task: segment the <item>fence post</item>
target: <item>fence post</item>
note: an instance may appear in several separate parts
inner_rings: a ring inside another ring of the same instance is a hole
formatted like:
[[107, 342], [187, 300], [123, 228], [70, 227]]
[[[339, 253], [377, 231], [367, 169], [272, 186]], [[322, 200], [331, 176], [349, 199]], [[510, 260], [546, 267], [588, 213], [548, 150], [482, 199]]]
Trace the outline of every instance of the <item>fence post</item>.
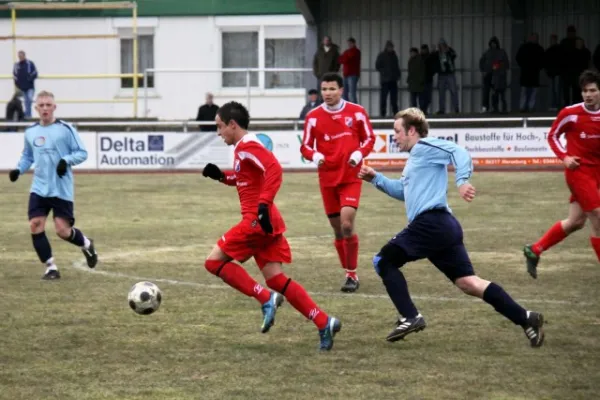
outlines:
[[246, 74], [247, 93], [246, 106], [248, 109], [249, 110], [250, 110], [250, 106], [251, 88], [251, 74], [250, 69], [247, 69]]
[[143, 77], [144, 95], [144, 117], [147, 118], [148, 116], [148, 72], [146, 68], [143, 73]]

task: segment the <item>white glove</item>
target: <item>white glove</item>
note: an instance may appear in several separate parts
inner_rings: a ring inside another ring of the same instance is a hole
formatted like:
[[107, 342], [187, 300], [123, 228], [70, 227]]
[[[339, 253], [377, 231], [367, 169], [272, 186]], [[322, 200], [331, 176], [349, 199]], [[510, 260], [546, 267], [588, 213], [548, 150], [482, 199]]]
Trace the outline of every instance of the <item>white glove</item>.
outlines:
[[362, 153], [358, 150], [357, 150], [353, 152], [350, 157], [349, 162], [352, 166], [356, 166], [362, 159]]
[[317, 166], [322, 162], [324, 161], [324, 155], [318, 152], [315, 152], [313, 155], [313, 161]]

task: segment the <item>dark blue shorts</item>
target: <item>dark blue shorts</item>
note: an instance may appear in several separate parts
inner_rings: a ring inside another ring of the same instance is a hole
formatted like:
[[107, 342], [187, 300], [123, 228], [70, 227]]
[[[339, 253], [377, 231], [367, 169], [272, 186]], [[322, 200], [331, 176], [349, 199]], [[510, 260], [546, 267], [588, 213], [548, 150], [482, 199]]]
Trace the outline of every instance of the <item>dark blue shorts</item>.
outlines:
[[43, 197], [31, 192], [29, 200], [28, 213], [29, 220], [35, 217], [40, 217], [42, 216], [47, 217], [52, 210], [53, 214], [53, 218], [57, 218], [58, 217], [67, 220], [73, 227], [75, 223], [73, 202], [68, 201], [55, 197]]
[[463, 233], [461, 225], [455, 217], [445, 209], [438, 209], [425, 212], [419, 215], [402, 231], [388, 242], [399, 247], [406, 253], [406, 262], [414, 261], [427, 258], [432, 263], [453, 282], [458, 278], [474, 275], [473, 267], [463, 242]]

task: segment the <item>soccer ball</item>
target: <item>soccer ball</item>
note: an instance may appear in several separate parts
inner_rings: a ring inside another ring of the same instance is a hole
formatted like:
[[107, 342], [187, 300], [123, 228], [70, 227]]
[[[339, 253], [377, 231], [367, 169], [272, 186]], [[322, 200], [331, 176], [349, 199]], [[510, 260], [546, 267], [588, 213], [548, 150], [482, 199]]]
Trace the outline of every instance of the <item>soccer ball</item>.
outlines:
[[139, 282], [133, 285], [128, 294], [128, 303], [131, 309], [138, 314], [145, 315], [151, 314], [158, 310], [162, 301], [162, 293], [158, 286], [151, 282], [143, 281], [144, 282]]

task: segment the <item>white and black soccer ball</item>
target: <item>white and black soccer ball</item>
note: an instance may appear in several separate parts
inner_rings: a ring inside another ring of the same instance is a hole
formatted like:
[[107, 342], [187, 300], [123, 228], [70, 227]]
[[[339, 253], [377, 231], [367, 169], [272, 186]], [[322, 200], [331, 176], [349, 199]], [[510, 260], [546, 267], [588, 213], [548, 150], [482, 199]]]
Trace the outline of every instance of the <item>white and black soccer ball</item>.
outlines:
[[128, 294], [128, 303], [131, 309], [138, 314], [147, 315], [154, 313], [159, 309], [162, 301], [162, 292], [156, 284], [146, 281], [140, 282], [133, 285]]

